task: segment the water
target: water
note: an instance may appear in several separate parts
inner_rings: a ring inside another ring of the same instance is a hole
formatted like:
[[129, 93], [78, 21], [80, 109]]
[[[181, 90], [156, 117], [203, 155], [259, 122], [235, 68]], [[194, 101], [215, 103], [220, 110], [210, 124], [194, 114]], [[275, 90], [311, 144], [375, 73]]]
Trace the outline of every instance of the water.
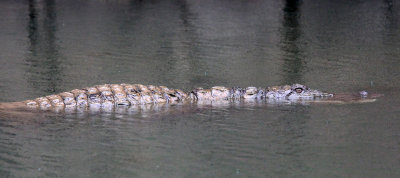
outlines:
[[399, 155], [400, 75], [400, 3], [393, 1], [299, 1], [185, 1], [71, 0], [66, 1], [36, 0], [23, 1], [3, 0], [0, 4], [0, 102], [18, 101], [102, 83], [136, 83], [160, 85], [187, 90], [200, 86], [207, 87], [216, 85], [233, 86], [266, 86], [299, 82], [314, 88], [332, 92], [355, 92], [362, 90], [384, 94], [377, 102], [368, 104], [324, 105], [245, 104], [217, 106], [178, 106], [142, 108], [132, 112], [101, 112], [65, 114], [45, 114], [11, 115], [0, 112], [0, 173], [1, 177], [170, 177], [400, 177], [400, 159]]

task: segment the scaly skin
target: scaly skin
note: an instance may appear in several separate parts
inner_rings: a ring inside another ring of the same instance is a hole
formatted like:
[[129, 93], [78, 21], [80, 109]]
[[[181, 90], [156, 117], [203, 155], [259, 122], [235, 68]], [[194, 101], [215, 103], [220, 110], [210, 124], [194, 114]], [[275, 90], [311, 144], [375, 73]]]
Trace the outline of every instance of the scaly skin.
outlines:
[[236, 87], [232, 88], [228, 88], [220, 86], [216, 86], [209, 89], [198, 88], [187, 93], [177, 89], [171, 89], [164, 86], [159, 86], [135, 84], [106, 84], [102, 85], [98, 85], [81, 89], [75, 89], [70, 91], [20, 102], [8, 103], [0, 103], [0, 109], [8, 110], [11, 109], [28, 108], [40, 110], [82, 108], [110, 108], [122, 106], [127, 106], [153, 104], [195, 102], [200, 103], [207, 101], [215, 102], [220, 101], [255, 100], [278, 101], [301, 101], [321, 103], [342, 103], [358, 101], [369, 102], [376, 101], [372, 99], [367, 100], [364, 96], [368, 93], [359, 93], [363, 96], [354, 97], [354, 95], [351, 100], [344, 98], [335, 99], [334, 94], [325, 93], [305, 87], [304, 85], [298, 84], [260, 88], [253, 87], [241, 88]]

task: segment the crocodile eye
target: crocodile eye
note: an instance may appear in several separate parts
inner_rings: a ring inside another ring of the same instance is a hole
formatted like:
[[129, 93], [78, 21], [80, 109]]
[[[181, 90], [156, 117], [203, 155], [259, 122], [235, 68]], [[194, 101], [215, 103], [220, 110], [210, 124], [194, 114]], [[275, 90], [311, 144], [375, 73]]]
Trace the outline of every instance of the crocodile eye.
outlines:
[[302, 93], [303, 89], [301, 88], [297, 88], [294, 90], [298, 93]]

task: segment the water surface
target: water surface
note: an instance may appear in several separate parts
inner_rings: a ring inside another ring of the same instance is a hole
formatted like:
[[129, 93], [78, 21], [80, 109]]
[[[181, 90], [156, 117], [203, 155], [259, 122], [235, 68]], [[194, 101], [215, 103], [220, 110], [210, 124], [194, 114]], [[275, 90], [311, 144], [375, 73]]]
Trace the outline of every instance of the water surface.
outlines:
[[0, 174], [4, 177], [64, 176], [69, 177], [262, 177], [400, 177], [400, 170], [400, 121], [398, 117], [400, 113], [400, 59], [400, 4], [392, 0], [352, 1], [250, 1], [178, 0], [174, 1], [96, 0], [18, 1], [6, 0], [0, 3], [0, 102], [18, 101], [103, 83], [136, 83], [160, 85], [187, 90], [197, 87], [226, 86], [265, 86], [295, 83], [302, 83], [314, 88], [337, 93], [365, 90], [386, 95], [374, 103], [341, 105], [311, 105], [252, 103], [206, 106], [202, 105], [146, 107], [131, 111], [109, 112], [104, 111], [76, 113], [13, 115], [0, 112]]

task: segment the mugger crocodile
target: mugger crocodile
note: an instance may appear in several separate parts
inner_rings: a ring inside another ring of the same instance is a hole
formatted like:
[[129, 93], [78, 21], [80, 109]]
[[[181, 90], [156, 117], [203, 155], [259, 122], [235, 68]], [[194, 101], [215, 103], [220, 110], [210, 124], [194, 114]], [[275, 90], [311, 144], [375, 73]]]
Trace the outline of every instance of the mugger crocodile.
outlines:
[[141, 105], [175, 103], [197, 103], [225, 101], [229, 102], [248, 101], [263, 101], [267, 102], [286, 101], [297, 101], [319, 103], [355, 103], [372, 102], [376, 100], [372, 97], [369, 97], [367, 92], [363, 91], [356, 95], [339, 95], [322, 92], [318, 90], [312, 89], [300, 84], [267, 87], [265, 88], [250, 87], [244, 88], [237, 87], [229, 88], [221, 86], [217, 86], [207, 89], [201, 88], [197, 88], [189, 92], [185, 92], [181, 90], [169, 88], [165, 86], [161, 86], [134, 84], [126, 84], [110, 84], [98, 85], [81, 89], [76, 89], [69, 91], [29, 100], [18, 102], [0, 103], [0, 110], [26, 109], [43, 110], [56, 110], [84, 108], [105, 108], [128, 107], [137, 105]]

